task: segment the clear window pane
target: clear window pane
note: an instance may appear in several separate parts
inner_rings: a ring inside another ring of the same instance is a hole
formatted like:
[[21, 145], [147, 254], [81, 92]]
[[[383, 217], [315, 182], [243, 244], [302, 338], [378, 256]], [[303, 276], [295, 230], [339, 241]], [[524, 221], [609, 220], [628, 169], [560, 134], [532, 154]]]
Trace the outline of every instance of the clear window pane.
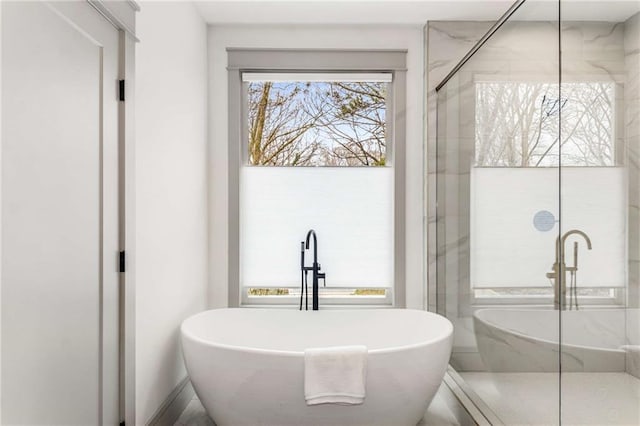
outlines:
[[[611, 166], [615, 165], [614, 148], [614, 118], [615, 84], [611, 82], [571, 82], [562, 84], [562, 94], [559, 93], [558, 84], [522, 82], [477, 82], [476, 87], [476, 111], [475, 162], [477, 167], [558, 167], [558, 153], [562, 151], [562, 166]], [[558, 126], [560, 109], [562, 113], [562, 146], [558, 150]]]
[[383, 82], [301, 82], [253, 81], [248, 83], [248, 161], [250, 165], [269, 166], [385, 166], [387, 157], [386, 145], [386, 100], [388, 84]]

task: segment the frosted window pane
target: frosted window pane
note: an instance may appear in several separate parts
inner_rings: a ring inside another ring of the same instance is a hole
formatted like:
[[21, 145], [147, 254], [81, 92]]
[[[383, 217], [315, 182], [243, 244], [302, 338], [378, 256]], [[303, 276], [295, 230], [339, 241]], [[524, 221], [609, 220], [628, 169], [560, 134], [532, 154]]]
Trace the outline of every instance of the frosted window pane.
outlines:
[[[543, 287], [551, 285], [545, 274], [550, 271], [555, 258], [555, 243], [558, 233], [557, 223], [549, 232], [538, 231], [533, 225], [533, 217], [539, 210], [548, 210], [558, 219], [558, 168], [472, 168], [471, 175], [471, 282], [473, 287]], [[574, 228], [588, 233], [594, 248], [588, 251], [582, 239], [570, 237], [566, 245], [566, 265], [573, 265], [573, 241], [579, 241], [579, 254], [578, 287], [624, 287], [626, 272], [626, 170], [618, 167], [562, 168], [562, 211], [563, 233]]]
[[[243, 286], [298, 286], [300, 282], [300, 243], [312, 227], [318, 235], [319, 261], [327, 275], [327, 286], [361, 287], [392, 286], [393, 279], [393, 169], [384, 167], [368, 168], [300, 168], [242, 167], [240, 178], [240, 281]], [[307, 252], [308, 266], [311, 262], [312, 252]]]

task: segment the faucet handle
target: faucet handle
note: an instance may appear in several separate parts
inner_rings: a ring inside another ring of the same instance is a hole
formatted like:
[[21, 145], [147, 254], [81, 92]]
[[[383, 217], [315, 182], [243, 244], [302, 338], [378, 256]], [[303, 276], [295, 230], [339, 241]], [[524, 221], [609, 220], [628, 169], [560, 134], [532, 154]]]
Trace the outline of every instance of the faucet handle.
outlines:
[[326, 287], [326, 273], [318, 273], [317, 276], [318, 276], [318, 280], [322, 279], [323, 281], [323, 287]]

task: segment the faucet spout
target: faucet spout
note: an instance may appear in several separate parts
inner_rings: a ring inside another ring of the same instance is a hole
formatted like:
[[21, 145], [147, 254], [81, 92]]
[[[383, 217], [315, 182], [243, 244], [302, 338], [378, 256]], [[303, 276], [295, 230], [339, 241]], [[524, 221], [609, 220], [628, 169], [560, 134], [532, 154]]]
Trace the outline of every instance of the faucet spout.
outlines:
[[308, 251], [309, 248], [310, 242], [310, 237], [313, 236], [314, 256], [314, 263], [317, 263], [317, 237], [315, 232], [312, 228], [311, 230], [309, 230], [306, 236], [306, 240], [305, 247]]
[[[565, 251], [564, 249], [567, 238], [574, 234], [582, 236], [585, 240], [587, 244], [587, 248], [590, 250], [592, 249], [592, 245], [591, 241], [589, 237], [586, 233], [582, 231], [577, 229], [572, 229], [574, 230], [567, 231], [562, 237], [558, 236], [556, 242], [556, 262], [559, 258], [562, 264], [565, 264]], [[560, 257], [560, 251], [562, 247], [562, 254]]]

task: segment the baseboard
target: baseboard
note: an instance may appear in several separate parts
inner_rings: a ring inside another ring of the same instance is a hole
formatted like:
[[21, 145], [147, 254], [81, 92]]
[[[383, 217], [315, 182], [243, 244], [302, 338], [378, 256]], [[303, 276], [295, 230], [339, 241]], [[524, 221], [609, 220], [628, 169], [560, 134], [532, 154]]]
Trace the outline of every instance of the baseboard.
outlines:
[[476, 422], [457, 396], [455, 394], [450, 387], [446, 380], [447, 376], [445, 374], [445, 379], [443, 380], [443, 384], [438, 391], [438, 396], [445, 402], [447, 407], [455, 419], [457, 425], [462, 426], [479, 426], [480, 423]]
[[185, 377], [175, 388], [151, 418], [147, 424], [149, 426], [173, 426], [194, 396], [195, 392], [188, 377]]
[[455, 396], [476, 425], [483, 426], [503, 426], [504, 424], [482, 399], [469, 387], [461, 376], [457, 373], [453, 367], [448, 366], [444, 381], [445, 383]]

